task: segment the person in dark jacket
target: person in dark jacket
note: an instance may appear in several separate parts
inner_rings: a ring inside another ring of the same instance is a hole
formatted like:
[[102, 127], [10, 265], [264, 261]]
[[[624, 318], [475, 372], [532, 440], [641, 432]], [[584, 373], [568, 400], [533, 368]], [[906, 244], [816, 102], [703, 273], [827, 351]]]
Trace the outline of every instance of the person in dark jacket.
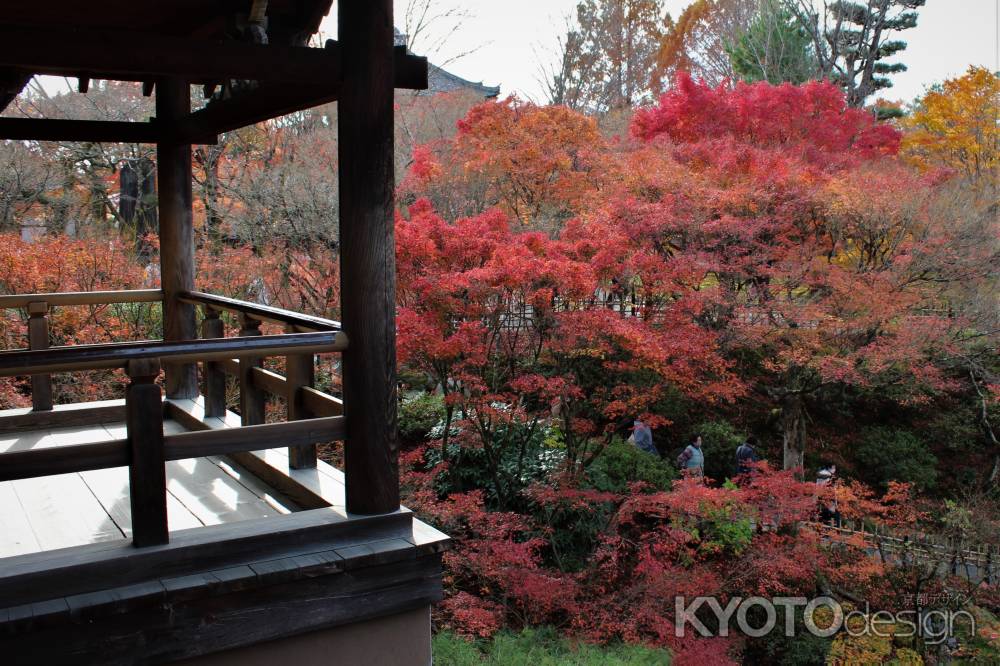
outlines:
[[737, 475], [744, 475], [753, 472], [753, 463], [759, 462], [759, 458], [756, 452], [757, 441], [754, 436], [750, 436], [736, 450], [736, 471]]
[[635, 418], [633, 426], [633, 433], [632, 438], [636, 447], [645, 452], [659, 457], [659, 452], [653, 442], [651, 430], [640, 418]]

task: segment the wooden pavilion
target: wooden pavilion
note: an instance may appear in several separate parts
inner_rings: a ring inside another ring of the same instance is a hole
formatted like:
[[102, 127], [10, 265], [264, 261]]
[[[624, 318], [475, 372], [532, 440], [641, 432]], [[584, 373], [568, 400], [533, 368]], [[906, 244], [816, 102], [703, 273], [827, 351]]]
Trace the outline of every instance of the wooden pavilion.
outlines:
[[[6, 664], [106, 663], [328, 663], [429, 664], [429, 605], [441, 595], [440, 557], [448, 539], [400, 507], [397, 463], [393, 209], [393, 89], [427, 87], [427, 61], [393, 45], [392, 0], [339, 0], [339, 39], [319, 48], [308, 46], [332, 0], [42, 0], [7, 4], [0, 19], [0, 112], [37, 73], [75, 77], [83, 94], [91, 79], [136, 81], [155, 99], [156, 117], [144, 123], [0, 117], [0, 139], [155, 143], [161, 251], [161, 290], [0, 295], [0, 306], [26, 312], [30, 349], [0, 352], [0, 376], [32, 376], [32, 409], [0, 411], [0, 651]], [[194, 272], [191, 144], [211, 143], [223, 132], [334, 100], [338, 101], [342, 325], [338, 322], [199, 292]], [[164, 340], [50, 348], [46, 316], [52, 308], [135, 302], [162, 302]], [[49, 374], [123, 368], [130, 380], [122, 400], [54, 405]], [[343, 401], [314, 387], [315, 354], [342, 353]], [[336, 440], [346, 443], [343, 473], [317, 460], [316, 444]], [[264, 423], [266, 395], [285, 400], [287, 421]], [[239, 377], [238, 417], [225, 402], [226, 374]], [[221, 312], [239, 316], [239, 336], [225, 338]], [[266, 357], [285, 357], [285, 376], [262, 368]], [[192, 110], [191, 85], [203, 86], [208, 103]], [[283, 325], [284, 334], [261, 335], [261, 321]]]

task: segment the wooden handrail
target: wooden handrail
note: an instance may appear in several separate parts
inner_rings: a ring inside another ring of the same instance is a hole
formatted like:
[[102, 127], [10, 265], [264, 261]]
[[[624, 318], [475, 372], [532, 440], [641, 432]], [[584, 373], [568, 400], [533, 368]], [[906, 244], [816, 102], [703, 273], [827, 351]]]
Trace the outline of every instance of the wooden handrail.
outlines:
[[299, 313], [274, 307], [226, 297], [200, 292], [186, 292], [179, 297], [181, 301], [192, 304], [208, 306], [215, 309], [244, 314], [258, 320], [290, 325], [315, 331], [339, 331], [343, 328], [339, 322], [324, 318]]
[[117, 467], [129, 465], [130, 459], [127, 440], [122, 439], [96, 443], [79, 444], [9, 452], [0, 454], [0, 482], [21, 479]]
[[11, 376], [124, 367], [131, 360], [161, 358], [176, 362], [191, 362], [225, 360], [238, 356], [273, 356], [294, 353], [318, 353], [342, 351], [349, 345], [344, 332], [314, 332], [309, 333], [283, 334], [251, 337], [203, 339], [174, 342], [148, 341], [56, 347], [37, 351], [20, 350], [0, 352], [0, 376]]
[[72, 306], [148, 302], [159, 302], [163, 300], [163, 292], [159, 289], [146, 289], [142, 290], [101, 291], [0, 295], [0, 309], [22, 308], [33, 302], [44, 302], [51, 306]]
[[279, 441], [282, 446], [299, 446], [339, 440], [344, 438], [344, 418], [339, 416], [213, 430], [195, 431], [165, 436], [166, 460], [176, 460], [273, 448]]
[[313, 415], [326, 417], [339, 415], [343, 414], [343, 401], [335, 397], [311, 387], [301, 387], [301, 392], [303, 401], [306, 407]]
[[[165, 458], [169, 461], [257, 450], [273, 447], [277, 441], [284, 445], [306, 445], [343, 439], [344, 433], [343, 417], [338, 416], [216, 430], [195, 431], [163, 436]], [[19, 479], [131, 465], [128, 439], [119, 440], [0, 453], [0, 482]]]

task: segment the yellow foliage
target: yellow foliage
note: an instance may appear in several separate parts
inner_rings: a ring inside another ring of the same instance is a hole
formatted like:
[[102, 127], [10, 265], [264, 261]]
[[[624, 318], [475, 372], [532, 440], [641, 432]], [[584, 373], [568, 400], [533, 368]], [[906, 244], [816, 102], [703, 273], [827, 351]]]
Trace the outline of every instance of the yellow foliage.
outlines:
[[1000, 77], [986, 68], [972, 66], [964, 76], [946, 81], [938, 89], [930, 91], [918, 102], [916, 110], [902, 122], [907, 132], [904, 138], [903, 151], [907, 158], [922, 168], [946, 167], [957, 170], [971, 179], [996, 180], [1000, 161]]

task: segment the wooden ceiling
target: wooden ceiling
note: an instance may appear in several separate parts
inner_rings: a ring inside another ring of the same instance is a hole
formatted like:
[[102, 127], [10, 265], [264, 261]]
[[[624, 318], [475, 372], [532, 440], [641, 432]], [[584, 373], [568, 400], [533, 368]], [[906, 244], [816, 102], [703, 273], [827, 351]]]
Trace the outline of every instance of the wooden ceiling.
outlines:
[[[4, 25], [57, 30], [104, 30], [191, 37], [209, 40], [221, 38], [225, 35], [227, 21], [240, 14], [248, 15], [253, 4], [252, 0], [99, 0], [88, 2], [80, 0], [22, 0], [5, 4], [1, 20]], [[321, 21], [331, 8], [332, 0], [267, 0], [267, 14], [272, 41], [289, 44], [284, 37], [297, 33], [314, 34], [318, 29]]]
[[[336, 100], [342, 75], [340, 44], [331, 40], [322, 48], [310, 48], [306, 44], [332, 6], [332, 0], [266, 0], [267, 44], [254, 43], [246, 34], [247, 17], [255, 0], [61, 0], [32, 2], [28, 0], [6, 8], [0, 18], [0, 113], [16, 97], [33, 75], [44, 74], [78, 78], [80, 92], [86, 92], [90, 79], [141, 81], [148, 95], [159, 78], [170, 77], [205, 86], [207, 92], [235, 81], [252, 82], [220, 97], [169, 127], [156, 123], [118, 123], [91, 121], [0, 118], [0, 139], [155, 142], [164, 138], [210, 144], [219, 133]], [[396, 47], [394, 75], [396, 88], [426, 89], [427, 61]]]

